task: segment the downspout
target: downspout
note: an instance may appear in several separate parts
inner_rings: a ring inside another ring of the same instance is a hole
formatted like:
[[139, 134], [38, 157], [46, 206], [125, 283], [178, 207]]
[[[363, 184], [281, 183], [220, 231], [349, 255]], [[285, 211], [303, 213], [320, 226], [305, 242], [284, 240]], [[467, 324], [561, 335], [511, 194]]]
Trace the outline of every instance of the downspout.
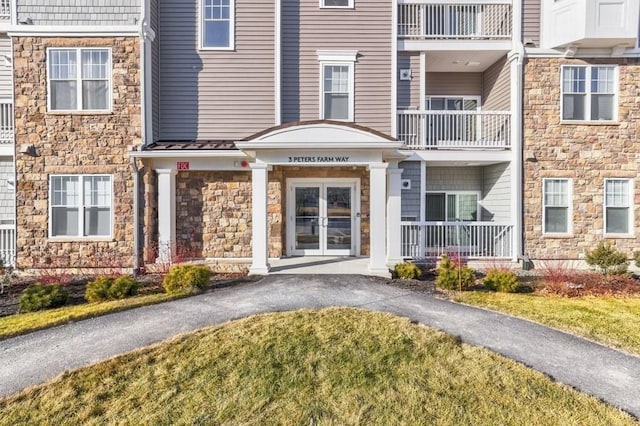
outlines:
[[520, 260], [527, 261], [524, 256], [524, 231], [523, 176], [524, 172], [523, 163], [524, 148], [523, 143], [523, 83], [524, 61], [525, 52], [522, 40], [522, 2], [518, 1], [513, 1], [513, 27], [512, 50], [509, 54], [509, 61], [515, 61], [515, 84], [512, 84], [512, 89], [515, 93], [512, 94], [513, 112], [512, 118], [514, 122], [512, 126], [512, 133], [515, 146], [512, 147], [513, 151], [513, 163], [515, 171], [514, 194], [515, 198], [514, 202], [515, 236], [514, 241], [516, 245], [515, 250], [515, 254], [516, 260]]

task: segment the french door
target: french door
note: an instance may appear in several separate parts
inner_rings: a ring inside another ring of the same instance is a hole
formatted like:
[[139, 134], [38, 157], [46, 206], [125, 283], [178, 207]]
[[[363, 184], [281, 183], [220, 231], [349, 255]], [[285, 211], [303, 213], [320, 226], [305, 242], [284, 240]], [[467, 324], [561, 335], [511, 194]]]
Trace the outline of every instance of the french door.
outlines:
[[288, 224], [287, 229], [290, 255], [356, 255], [356, 219], [358, 215], [356, 211], [356, 183], [347, 181], [331, 182], [296, 182], [291, 184], [289, 194]]

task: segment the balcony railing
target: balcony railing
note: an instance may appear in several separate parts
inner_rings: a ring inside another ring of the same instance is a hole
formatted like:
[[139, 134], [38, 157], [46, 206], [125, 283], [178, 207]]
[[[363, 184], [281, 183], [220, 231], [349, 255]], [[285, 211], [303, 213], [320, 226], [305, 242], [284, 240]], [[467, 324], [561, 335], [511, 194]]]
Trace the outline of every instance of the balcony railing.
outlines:
[[510, 121], [511, 113], [506, 111], [417, 111], [404, 110], [398, 112], [398, 139], [404, 142], [405, 147], [419, 149], [508, 149], [511, 145], [511, 130]]
[[399, 0], [398, 11], [398, 37], [402, 39], [425, 40], [435, 39], [472, 40], [503, 40], [511, 38], [512, 24], [512, 8], [510, 0], [475, 0], [469, 1], [461, 0], [448, 2], [436, 0]]
[[0, 0], [0, 21], [4, 21], [9, 20], [10, 16], [11, 8], [11, 4], [10, 0]]
[[514, 257], [513, 244], [513, 225], [490, 222], [401, 222], [402, 242], [402, 256], [406, 258], [421, 259], [438, 257], [444, 254], [455, 254], [471, 259], [505, 259]]
[[14, 122], [13, 105], [10, 101], [6, 101], [0, 100], [0, 144], [9, 144], [14, 143]]
[[2, 262], [2, 266], [15, 266], [16, 250], [16, 236], [15, 225], [0, 225], [0, 261]]

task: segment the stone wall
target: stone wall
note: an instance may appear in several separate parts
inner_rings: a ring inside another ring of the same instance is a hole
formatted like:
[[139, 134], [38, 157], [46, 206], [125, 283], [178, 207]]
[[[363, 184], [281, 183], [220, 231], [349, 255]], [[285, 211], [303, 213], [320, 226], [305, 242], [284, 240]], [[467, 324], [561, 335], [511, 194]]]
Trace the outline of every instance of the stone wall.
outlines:
[[[139, 40], [135, 37], [109, 37], [99, 38], [14, 37], [13, 61], [15, 85], [15, 114], [16, 142], [18, 147], [26, 144], [35, 146], [38, 156], [34, 157], [19, 153], [16, 158], [17, 182], [17, 264], [20, 268], [82, 267], [131, 267], [133, 248], [133, 191], [132, 170], [127, 153], [130, 148], [140, 144]], [[112, 51], [112, 111], [108, 113], [89, 114], [85, 113], [50, 113], [47, 109], [46, 47], [90, 47], [110, 47]], [[84, 173], [111, 174], [113, 183], [114, 203], [112, 207], [113, 225], [113, 239], [78, 238], [61, 240], [48, 238], [49, 174], [80, 174]]]
[[[640, 180], [638, 176], [638, 161], [640, 157], [640, 109], [638, 101], [640, 97], [640, 61], [636, 59], [597, 59], [589, 60], [557, 58], [530, 58], [525, 65], [524, 110], [524, 222], [525, 254], [535, 259], [575, 259], [581, 257], [585, 250], [591, 250], [604, 236], [604, 178], [634, 178], [635, 209], [634, 228], [639, 229]], [[560, 122], [560, 98], [561, 64], [618, 64], [619, 79], [618, 84], [618, 123], [583, 123], [573, 124]], [[545, 236], [542, 232], [542, 178], [569, 178], [573, 179], [573, 235], [566, 237]], [[638, 248], [638, 239], [634, 237], [607, 239], [629, 255]]]

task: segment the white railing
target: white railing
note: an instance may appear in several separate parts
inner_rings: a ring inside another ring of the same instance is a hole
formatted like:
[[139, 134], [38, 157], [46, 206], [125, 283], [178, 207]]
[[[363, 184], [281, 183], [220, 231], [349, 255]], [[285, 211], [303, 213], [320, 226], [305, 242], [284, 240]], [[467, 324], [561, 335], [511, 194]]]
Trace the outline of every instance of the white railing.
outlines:
[[11, 4], [10, 0], [0, 0], [0, 20], [8, 20], [10, 17], [11, 8]]
[[490, 222], [401, 222], [402, 244], [402, 256], [406, 258], [421, 259], [438, 257], [444, 254], [457, 254], [470, 259], [505, 259], [514, 257], [513, 246], [513, 225]]
[[13, 104], [9, 101], [0, 100], [0, 144], [14, 143], [14, 123]]
[[464, 0], [445, 2], [434, 0], [399, 0], [398, 11], [398, 37], [404, 39], [428, 40], [433, 39], [450, 39], [461, 40], [465, 39], [482, 40], [502, 40], [511, 38], [512, 20], [512, 8], [510, 0], [478, 0], [470, 2]]
[[399, 140], [403, 141], [406, 147], [422, 149], [442, 149], [491, 148], [506, 149], [511, 147], [511, 130], [510, 125], [511, 113], [507, 111], [415, 111], [406, 110], [398, 112], [398, 125], [397, 132]]
[[2, 266], [15, 266], [16, 250], [16, 238], [15, 225], [0, 225], [0, 259], [2, 262]]

